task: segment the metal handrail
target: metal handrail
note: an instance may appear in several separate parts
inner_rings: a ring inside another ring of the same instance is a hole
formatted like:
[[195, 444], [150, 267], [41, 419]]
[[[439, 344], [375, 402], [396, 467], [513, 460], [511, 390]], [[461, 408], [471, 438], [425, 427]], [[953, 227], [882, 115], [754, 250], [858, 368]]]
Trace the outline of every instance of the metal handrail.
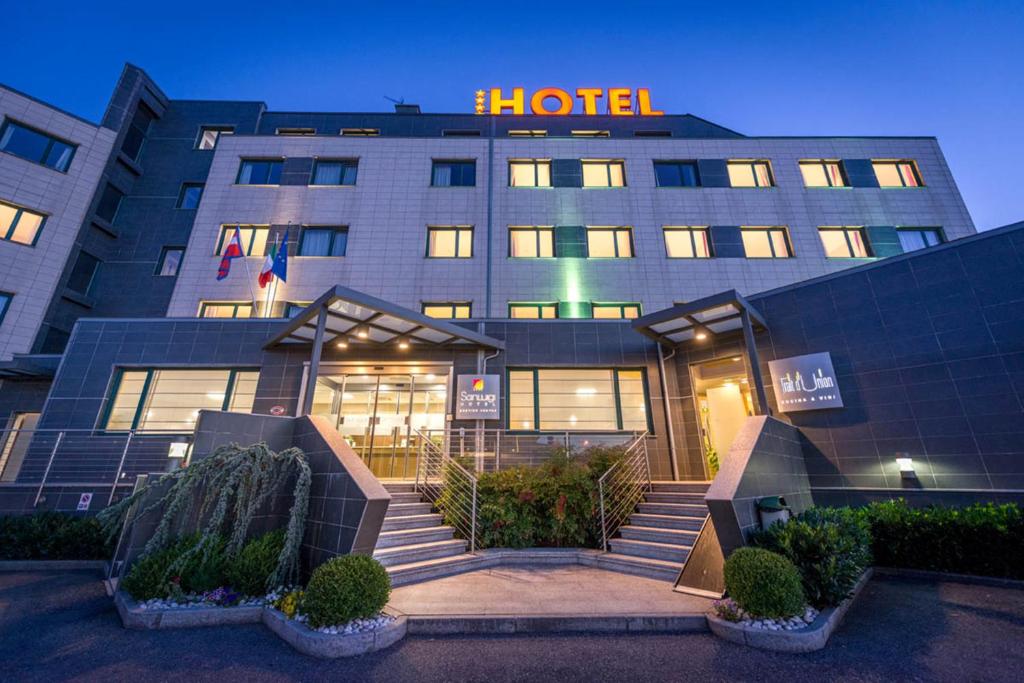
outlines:
[[477, 514], [478, 506], [477, 494], [478, 480], [476, 476], [448, 454], [448, 448], [439, 445], [427, 435], [414, 429], [420, 444], [414, 489], [423, 494], [432, 504], [436, 504], [443, 494], [447, 493], [444, 509], [445, 521], [456, 529], [460, 535], [470, 542], [470, 554], [475, 552], [478, 540]]
[[600, 511], [603, 549], [607, 552], [609, 539], [614, 535], [632, 513], [644, 495], [651, 487], [650, 467], [646, 442], [648, 434], [644, 432], [635, 439], [627, 448], [622, 458], [606, 471], [598, 481]]

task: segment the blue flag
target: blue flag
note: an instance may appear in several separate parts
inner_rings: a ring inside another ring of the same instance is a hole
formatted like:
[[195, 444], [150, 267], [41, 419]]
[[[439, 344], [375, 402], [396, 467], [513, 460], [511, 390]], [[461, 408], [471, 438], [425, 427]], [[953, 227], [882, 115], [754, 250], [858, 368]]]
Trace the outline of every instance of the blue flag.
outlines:
[[271, 271], [272, 274], [278, 277], [281, 281], [286, 282], [287, 276], [288, 235], [287, 229], [282, 242], [281, 247], [277, 252]]

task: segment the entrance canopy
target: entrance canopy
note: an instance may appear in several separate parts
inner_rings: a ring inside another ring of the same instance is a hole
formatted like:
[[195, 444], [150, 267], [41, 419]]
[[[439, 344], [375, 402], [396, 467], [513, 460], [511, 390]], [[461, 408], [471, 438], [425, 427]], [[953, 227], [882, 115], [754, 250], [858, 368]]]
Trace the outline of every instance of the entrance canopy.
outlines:
[[768, 329], [764, 319], [749, 303], [734, 290], [729, 290], [714, 295], [642, 316], [633, 322], [633, 328], [642, 334], [662, 344], [672, 347], [691, 340], [701, 341], [743, 329], [747, 319], [753, 329]]
[[[393, 344], [406, 348], [411, 345], [423, 345], [429, 347], [479, 347], [504, 351], [504, 342], [445, 321], [428, 317], [420, 313], [342, 286], [335, 286], [296, 316], [283, 331], [267, 342], [266, 348], [282, 345], [331, 344], [382, 346]], [[318, 330], [322, 318], [323, 330]]]

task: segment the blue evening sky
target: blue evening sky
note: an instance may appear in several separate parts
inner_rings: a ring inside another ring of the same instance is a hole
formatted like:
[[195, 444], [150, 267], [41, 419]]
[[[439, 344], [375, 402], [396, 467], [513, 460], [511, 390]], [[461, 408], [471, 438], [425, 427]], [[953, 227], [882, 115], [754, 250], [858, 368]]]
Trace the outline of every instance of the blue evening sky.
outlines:
[[124, 61], [144, 67], [171, 98], [263, 100], [276, 110], [388, 111], [385, 95], [420, 104], [427, 112], [471, 112], [473, 90], [488, 86], [650, 87], [654, 105], [670, 113], [692, 113], [750, 135], [937, 135], [979, 230], [1024, 219], [1024, 2], [999, 0], [967, 2], [673, 2], [453, 2], [439, 3], [197, 2], [59, 3], [8, 2], [5, 8], [0, 81], [86, 118], [98, 121]]

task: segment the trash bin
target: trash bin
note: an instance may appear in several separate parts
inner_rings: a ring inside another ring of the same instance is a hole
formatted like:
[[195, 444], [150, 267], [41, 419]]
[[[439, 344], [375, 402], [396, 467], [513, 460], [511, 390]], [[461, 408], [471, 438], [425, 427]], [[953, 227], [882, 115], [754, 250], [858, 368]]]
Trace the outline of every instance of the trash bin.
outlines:
[[790, 509], [787, 505], [783, 496], [770, 496], [758, 500], [757, 507], [759, 514], [762, 528], [767, 529], [773, 524], [777, 522], [785, 523], [790, 519], [791, 513]]

